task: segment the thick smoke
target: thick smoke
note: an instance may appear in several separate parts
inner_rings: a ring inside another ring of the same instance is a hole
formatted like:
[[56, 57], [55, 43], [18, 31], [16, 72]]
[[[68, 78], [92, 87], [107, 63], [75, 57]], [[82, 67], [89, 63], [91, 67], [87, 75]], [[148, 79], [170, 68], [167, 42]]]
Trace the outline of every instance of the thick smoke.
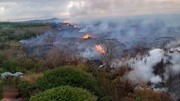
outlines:
[[[174, 23], [170, 22], [166, 19], [162, 19], [161, 16], [156, 18], [151, 17], [124, 18], [120, 19], [121, 18], [110, 18], [96, 19], [85, 21], [78, 22], [79, 26], [80, 27], [76, 28], [71, 24], [56, 23], [55, 25], [52, 25], [53, 32], [46, 33], [31, 39], [21, 41], [22, 45], [26, 48], [28, 53], [31, 54], [36, 51], [37, 47], [40, 51], [41, 55], [45, 54], [45, 53], [54, 48], [57, 48], [61, 50], [70, 50], [70, 52], [84, 58], [92, 60], [95, 59], [101, 59], [99, 53], [95, 49], [95, 45], [107, 46], [106, 42], [107, 43], [110, 41], [115, 44], [109, 46], [117, 46], [112, 48], [112, 53], [114, 57], [112, 63], [113, 67], [119, 67], [123, 65], [128, 65], [132, 70], [124, 77], [132, 81], [136, 84], [143, 83], [155, 85], [168, 82], [170, 78], [176, 76], [180, 74], [180, 40], [179, 42], [180, 36], [180, 25], [176, 24], [179, 22]], [[91, 37], [85, 40], [82, 37], [88, 33]], [[129, 58], [124, 58], [124, 53]]]
[[177, 41], [169, 43], [169, 44], [165, 47], [170, 48], [169, 52], [168, 56], [169, 54], [170, 62], [171, 63], [169, 67], [169, 68], [171, 71], [173, 75], [178, 75], [176, 74], [180, 73], [180, 40]]
[[153, 17], [148, 17], [138, 16], [140, 17], [130, 18], [132, 17], [126, 18], [122, 17], [122, 18], [115, 17], [109, 18], [105, 18], [93, 20], [83, 21], [79, 23], [85, 27], [81, 29], [80, 32], [90, 32], [94, 34], [97, 38], [101, 37], [100, 38], [104, 37], [105, 38], [115, 38], [119, 40], [120, 42], [124, 43], [127, 47], [132, 48], [132, 47], [137, 45], [145, 47], [164, 47], [163, 45], [167, 44], [168, 43], [173, 40], [176, 40], [180, 38], [180, 32], [179, 25], [175, 26], [177, 22], [176, 21], [175, 23], [176, 19], [173, 24], [171, 21], [171, 24], [167, 18], [162, 18], [164, 17], [163, 15], [161, 19], [160, 17], [162, 16], [157, 17], [151, 16]]
[[[171, 75], [172, 77], [178, 75], [180, 72], [180, 52], [179, 50], [180, 46], [179, 41], [169, 43], [166, 47], [163, 47], [167, 49], [154, 49], [150, 50], [148, 55], [140, 57], [133, 58], [127, 61], [130, 61], [128, 62], [130, 66], [133, 70], [129, 72], [127, 76], [128, 78], [129, 79], [136, 83], [140, 83], [145, 82], [145, 83], [149, 82], [157, 84], [158, 83], [162, 82], [166, 82], [169, 78]], [[164, 69], [163, 76], [160, 74], [156, 74], [155, 76], [154, 72], [155, 68], [154, 67], [161, 62], [165, 65], [157, 67], [162, 70]]]
[[150, 87], [156, 90], [166, 91], [170, 93], [173, 97], [174, 101], [178, 101], [179, 98], [180, 100], [180, 95], [179, 97], [180, 91], [179, 86], [180, 82], [179, 78], [180, 74], [180, 45], [179, 41], [174, 41], [172, 42], [171, 42], [164, 47], [164, 49], [154, 49], [150, 50], [148, 55], [140, 57], [133, 58], [129, 60], [127, 60], [129, 64], [129, 65], [132, 69], [126, 76], [128, 79], [132, 81], [136, 84], [142, 83], [149, 84], [150, 82]]
[[[31, 53], [35, 47], [40, 46], [51, 45], [55, 47], [71, 46], [71, 49], [73, 49], [75, 53], [77, 53], [75, 52], [81, 53], [82, 56], [86, 58], [95, 58], [97, 54], [98, 53], [94, 50], [94, 46], [98, 43], [99, 44], [104, 44], [105, 40], [109, 40], [110, 39], [116, 41], [117, 41], [120, 46], [123, 44], [125, 47], [117, 49], [118, 50], [120, 54], [123, 50], [127, 50], [132, 49], [137, 47], [141, 47], [149, 49], [156, 48], [163, 48], [165, 45], [173, 40], [176, 40], [180, 38], [180, 30], [179, 25], [176, 24], [176, 19], [175, 19], [174, 23], [169, 23], [169, 17], [176, 18], [175, 15], [172, 15], [168, 17], [160, 16], [148, 16], [130, 17], [126, 18], [122, 17], [111, 17], [99, 19], [95, 19], [81, 20], [77, 22], [75, 22], [79, 24], [79, 28], [75, 28], [74, 29], [73, 24], [67, 26], [66, 24], [60, 23], [53, 25], [52, 28], [56, 31], [54, 32], [48, 33], [48, 32], [37, 37], [26, 40], [20, 41], [26, 45], [27, 46], [29, 47], [29, 53]], [[91, 37], [91, 39], [87, 40], [82, 40], [82, 36], [88, 33]], [[114, 54], [116, 54], [115, 51]]]
[[136, 59], [138, 58], [130, 60], [129, 62], [130, 66], [134, 69], [133, 70], [129, 72], [128, 77], [128, 78], [134, 82], [138, 83], [141, 82], [146, 82], [151, 81], [153, 83], [158, 83], [162, 81], [162, 80], [158, 75], [157, 77], [154, 73], [153, 75], [153, 66], [154, 66], [162, 60], [164, 55], [164, 51], [160, 49], [154, 49], [150, 51], [148, 56], [146, 56], [141, 59], [139, 58], [140, 59]]

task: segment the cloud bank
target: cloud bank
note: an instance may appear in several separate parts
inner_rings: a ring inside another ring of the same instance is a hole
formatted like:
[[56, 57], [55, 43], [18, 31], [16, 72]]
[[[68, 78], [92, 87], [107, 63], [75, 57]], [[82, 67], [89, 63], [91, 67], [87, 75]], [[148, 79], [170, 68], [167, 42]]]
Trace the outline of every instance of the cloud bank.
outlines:
[[19, 20], [26, 19], [45, 18], [60, 17], [58, 18], [65, 17], [69, 17], [73, 18], [86, 17], [116, 16], [138, 15], [149, 14], [162, 14], [167, 13], [165, 14], [172, 13], [179, 13], [180, 11], [180, 1], [178, 0], [52, 0], [4, 0], [0, 0], [0, 21], [9, 20], [21, 19]]

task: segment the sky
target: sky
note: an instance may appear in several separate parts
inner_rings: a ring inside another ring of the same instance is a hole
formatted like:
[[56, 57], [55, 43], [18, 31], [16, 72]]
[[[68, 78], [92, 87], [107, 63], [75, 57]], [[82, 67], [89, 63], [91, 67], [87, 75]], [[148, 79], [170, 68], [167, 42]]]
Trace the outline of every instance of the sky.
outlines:
[[83, 18], [91, 17], [112, 16], [128, 16], [137, 15], [158, 14], [169, 14], [180, 13], [180, 0], [0, 0], [0, 21], [10, 21], [19, 20], [34, 19], [38, 19], [55, 18], [53, 17], [62, 18]]

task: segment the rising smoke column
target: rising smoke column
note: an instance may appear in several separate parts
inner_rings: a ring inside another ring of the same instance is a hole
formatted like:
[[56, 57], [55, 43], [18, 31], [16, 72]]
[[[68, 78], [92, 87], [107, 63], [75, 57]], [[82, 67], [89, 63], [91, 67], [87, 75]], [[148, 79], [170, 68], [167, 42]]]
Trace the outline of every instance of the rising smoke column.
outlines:
[[[129, 60], [129, 65], [132, 69], [133, 70], [129, 72], [127, 76], [128, 79], [136, 83], [145, 83], [150, 82], [156, 84], [162, 82], [166, 82], [169, 78], [171, 76], [175, 76], [179, 74], [180, 72], [180, 52], [179, 41], [174, 41], [165, 46], [164, 48], [166, 48], [165, 50], [163, 49], [153, 49], [149, 51], [148, 55], [136, 57]], [[163, 72], [164, 77], [163, 79], [160, 75], [162, 74], [154, 74], [154, 66], [156, 66], [156, 65], [161, 62], [164, 64], [163, 67], [157, 67], [160, 68], [165, 69], [164, 74]]]
[[140, 59], [133, 59], [129, 61], [129, 63], [133, 70], [129, 72], [128, 76], [128, 80], [129, 79], [136, 83], [144, 82], [148, 82], [151, 81], [153, 83], [158, 83], [162, 81], [160, 77], [159, 76], [155, 76], [153, 73], [153, 66], [160, 62], [162, 59], [164, 55], [164, 51], [160, 49], [154, 49], [150, 51], [149, 50], [149, 55], [142, 58], [143, 59], [138, 58]]

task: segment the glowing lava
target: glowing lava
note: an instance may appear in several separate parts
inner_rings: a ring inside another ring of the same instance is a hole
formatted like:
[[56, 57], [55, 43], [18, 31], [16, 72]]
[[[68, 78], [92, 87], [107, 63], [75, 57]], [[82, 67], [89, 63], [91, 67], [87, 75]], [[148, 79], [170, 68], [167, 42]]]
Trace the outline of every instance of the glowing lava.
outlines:
[[101, 54], [105, 54], [105, 52], [104, 48], [100, 45], [95, 45], [95, 48], [97, 52]]
[[85, 40], [89, 39], [90, 38], [91, 38], [89, 34], [85, 34], [82, 38]]

